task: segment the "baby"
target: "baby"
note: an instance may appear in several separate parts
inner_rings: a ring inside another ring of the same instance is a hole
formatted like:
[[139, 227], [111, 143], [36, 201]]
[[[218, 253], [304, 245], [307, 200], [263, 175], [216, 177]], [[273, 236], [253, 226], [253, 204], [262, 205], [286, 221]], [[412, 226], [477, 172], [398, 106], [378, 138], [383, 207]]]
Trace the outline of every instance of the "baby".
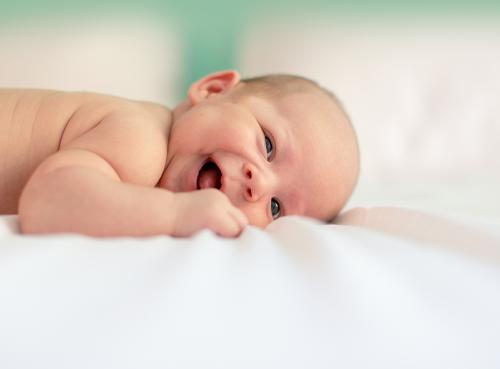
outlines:
[[75, 232], [95, 236], [144, 236], [157, 235], [188, 236], [207, 227], [222, 236], [237, 237], [248, 223], [262, 228], [281, 216], [296, 214], [329, 221], [339, 212], [353, 191], [359, 173], [359, 152], [355, 133], [348, 117], [335, 97], [312, 81], [298, 76], [273, 75], [241, 80], [238, 72], [230, 70], [211, 74], [194, 83], [188, 91], [188, 98], [171, 111], [162, 105], [85, 92], [0, 89], [0, 214], [19, 214], [21, 232], [29, 233]]

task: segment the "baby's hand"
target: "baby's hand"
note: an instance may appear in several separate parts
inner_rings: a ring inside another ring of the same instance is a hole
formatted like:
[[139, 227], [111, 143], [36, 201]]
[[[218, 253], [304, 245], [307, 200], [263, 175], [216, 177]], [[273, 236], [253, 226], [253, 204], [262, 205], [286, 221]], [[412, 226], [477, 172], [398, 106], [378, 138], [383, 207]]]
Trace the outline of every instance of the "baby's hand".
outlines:
[[173, 236], [189, 236], [201, 229], [207, 228], [224, 237], [234, 237], [238, 236], [249, 222], [246, 216], [241, 210], [234, 206], [223, 192], [215, 189], [203, 189], [199, 191], [175, 193], [175, 223]]

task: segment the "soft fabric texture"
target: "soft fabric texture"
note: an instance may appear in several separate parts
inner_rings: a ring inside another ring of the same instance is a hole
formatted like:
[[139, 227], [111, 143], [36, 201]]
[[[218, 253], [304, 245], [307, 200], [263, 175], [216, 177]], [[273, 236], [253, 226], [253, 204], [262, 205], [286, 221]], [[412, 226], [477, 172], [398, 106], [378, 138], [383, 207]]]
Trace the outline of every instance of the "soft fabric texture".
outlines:
[[[340, 224], [325, 225], [301, 217], [285, 217], [273, 223], [264, 231], [249, 226], [239, 239], [223, 239], [206, 230], [186, 240], [163, 236], [139, 239], [127, 238], [98, 239], [76, 235], [24, 236], [17, 234], [16, 216], [0, 217], [0, 364], [1, 369], [58, 368], [224, 368], [386, 368], [498, 368], [500, 364], [500, 288], [500, 235], [494, 231], [498, 226], [473, 227], [443, 218], [437, 229], [445, 232], [435, 238], [425, 231], [435, 217], [402, 209], [363, 209], [357, 208], [339, 218]], [[456, 237], [458, 229], [478, 239], [478, 251], [450, 247], [446, 237]], [[408, 229], [400, 228], [405, 219], [419, 219]], [[419, 225], [426, 238], [413, 237]], [[390, 229], [390, 223], [399, 224], [397, 233]], [[482, 245], [482, 239], [488, 239], [490, 243]]]

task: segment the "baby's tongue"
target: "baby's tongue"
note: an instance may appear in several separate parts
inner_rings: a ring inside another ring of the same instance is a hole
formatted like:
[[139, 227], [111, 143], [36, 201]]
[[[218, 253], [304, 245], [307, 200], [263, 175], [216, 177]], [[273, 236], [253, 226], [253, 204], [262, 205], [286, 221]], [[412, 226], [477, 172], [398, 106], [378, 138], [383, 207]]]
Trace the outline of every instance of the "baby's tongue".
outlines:
[[204, 165], [199, 174], [198, 180], [198, 184], [200, 189], [211, 188], [220, 188], [220, 178], [221, 174], [219, 170], [215, 164], [209, 163], [211, 164]]

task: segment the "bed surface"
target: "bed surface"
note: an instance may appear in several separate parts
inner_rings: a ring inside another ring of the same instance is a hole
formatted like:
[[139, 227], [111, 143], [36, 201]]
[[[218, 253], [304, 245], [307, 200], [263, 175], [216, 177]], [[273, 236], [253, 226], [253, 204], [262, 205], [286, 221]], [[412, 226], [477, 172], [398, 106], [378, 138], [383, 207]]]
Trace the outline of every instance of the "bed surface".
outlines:
[[[285, 217], [273, 223], [264, 231], [249, 226], [238, 240], [223, 239], [206, 230], [189, 239], [175, 239], [169, 237], [96, 239], [77, 235], [19, 236], [16, 216], [0, 216], [0, 368], [36, 368], [49, 363], [51, 368], [290, 368], [498, 368], [500, 364], [500, 235], [491, 223], [477, 227], [401, 208], [355, 208], [345, 213], [336, 224], [323, 225], [301, 217]], [[463, 241], [457, 246], [453, 240], [458, 237]]]

